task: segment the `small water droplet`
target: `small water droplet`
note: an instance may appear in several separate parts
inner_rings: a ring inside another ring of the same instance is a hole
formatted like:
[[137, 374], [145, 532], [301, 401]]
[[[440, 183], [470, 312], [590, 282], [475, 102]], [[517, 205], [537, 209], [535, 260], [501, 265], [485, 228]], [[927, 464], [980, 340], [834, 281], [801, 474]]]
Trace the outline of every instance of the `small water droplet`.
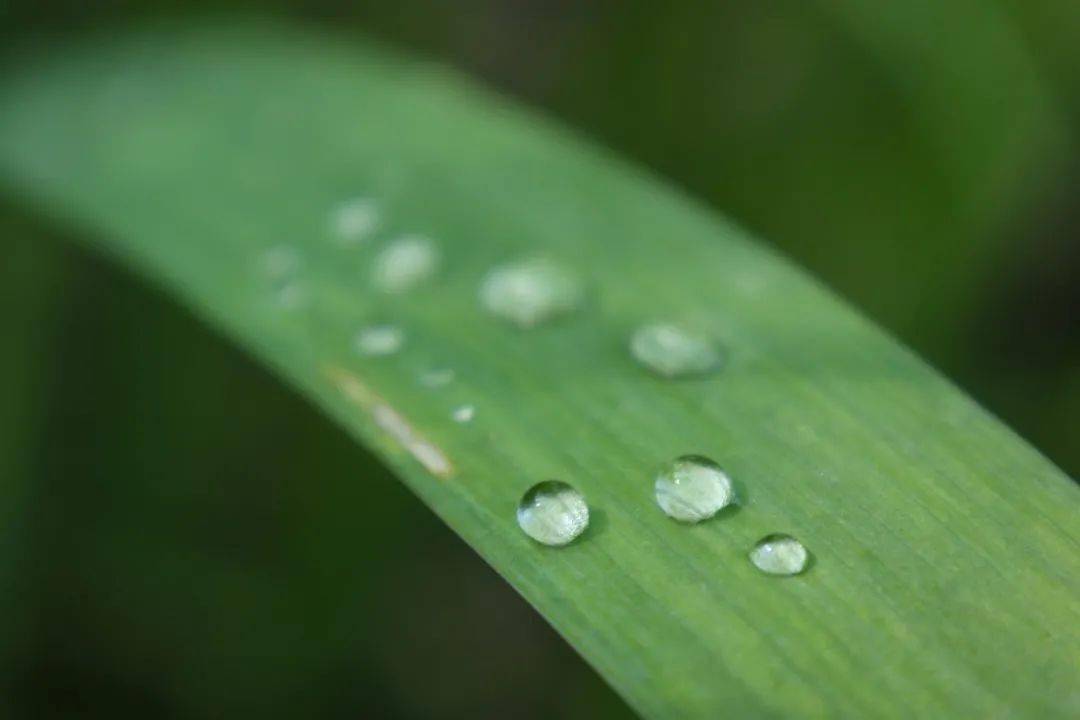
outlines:
[[717, 512], [736, 501], [732, 481], [715, 462], [700, 456], [688, 455], [677, 458], [669, 464], [657, 475], [654, 486], [656, 502], [667, 515], [682, 522], [697, 523], [714, 516]]
[[355, 338], [355, 346], [358, 353], [364, 356], [378, 357], [391, 355], [399, 351], [405, 342], [405, 334], [399, 327], [392, 325], [376, 325], [362, 329]]
[[643, 326], [635, 331], [631, 339], [630, 350], [635, 360], [653, 372], [665, 378], [675, 378], [706, 375], [719, 369], [722, 363], [722, 355], [714, 343], [704, 336], [692, 333], [672, 324], [660, 323]]
[[561, 481], [550, 480], [536, 484], [525, 493], [517, 507], [517, 521], [522, 530], [530, 537], [540, 543], [551, 546], [559, 546], [568, 544], [576, 538], [587, 528], [589, 521], [589, 511], [584, 496], [571, 486]]
[[467, 404], [459, 406], [453, 410], [452, 415], [453, 420], [458, 423], [469, 423], [474, 419], [476, 411], [475, 406]]
[[807, 550], [796, 538], [785, 534], [771, 534], [758, 542], [749, 555], [751, 562], [760, 570], [768, 574], [782, 576], [789, 576], [798, 574], [804, 571], [807, 565], [809, 557]]
[[377, 229], [379, 224], [379, 213], [377, 204], [371, 198], [355, 198], [344, 202], [337, 206], [332, 213], [330, 222], [332, 231], [336, 240], [342, 245], [352, 245], [362, 243], [371, 237]]
[[373, 282], [378, 289], [390, 293], [404, 292], [427, 280], [437, 272], [440, 259], [440, 254], [434, 242], [426, 237], [412, 235], [399, 238], [388, 245], [376, 258], [373, 269]]
[[558, 316], [569, 313], [576, 309], [582, 300], [583, 288], [577, 277], [560, 266], [548, 260], [535, 259], [497, 267], [488, 273], [481, 285], [480, 298], [483, 305], [489, 312], [524, 328], [532, 327]]
[[441, 368], [427, 371], [420, 375], [419, 381], [421, 385], [432, 389], [444, 387], [453, 382], [456, 377], [456, 373], [453, 369], [447, 368]]

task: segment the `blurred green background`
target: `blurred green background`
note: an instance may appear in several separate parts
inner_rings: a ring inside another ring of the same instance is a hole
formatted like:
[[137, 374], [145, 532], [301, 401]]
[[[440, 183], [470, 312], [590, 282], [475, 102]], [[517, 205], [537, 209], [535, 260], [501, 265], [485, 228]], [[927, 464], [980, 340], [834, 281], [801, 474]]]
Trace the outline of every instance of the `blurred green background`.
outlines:
[[[4, 684], [0, 711], [16, 717], [499, 717], [625, 717], [630, 712], [521, 599], [369, 456], [320, 415], [158, 292], [71, 243], [64, 230], [9, 203], [0, 206], [0, 308], [8, 337], [0, 354], [1, 623]], [[147, 18], [258, 12], [292, 17], [340, 36], [370, 36], [465, 70], [661, 174], [783, 250], [933, 363], [1075, 477], [1080, 467], [1080, 122], [1080, 3], [1071, 0], [748, 0], [709, 3], [543, 0], [428, 2], [42, 2], [0, 2], [4, 47], [45, 35], [91, 33]]]

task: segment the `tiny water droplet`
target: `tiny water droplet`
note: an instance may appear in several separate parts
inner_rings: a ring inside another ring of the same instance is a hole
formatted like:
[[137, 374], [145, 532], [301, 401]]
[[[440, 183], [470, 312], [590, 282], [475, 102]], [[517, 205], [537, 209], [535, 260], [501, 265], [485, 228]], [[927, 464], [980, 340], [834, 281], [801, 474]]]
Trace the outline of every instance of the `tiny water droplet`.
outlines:
[[804, 571], [807, 565], [809, 556], [805, 547], [794, 537], [784, 534], [771, 534], [758, 542], [749, 555], [751, 562], [760, 570], [768, 574], [782, 576], [789, 576], [798, 574]]
[[568, 544], [576, 538], [587, 528], [589, 521], [589, 511], [584, 496], [571, 486], [561, 481], [550, 480], [536, 484], [525, 493], [517, 507], [517, 521], [522, 530], [530, 537], [540, 543], [551, 546], [560, 546]]
[[630, 344], [631, 353], [636, 361], [656, 374], [666, 378], [675, 378], [706, 375], [719, 369], [722, 363], [721, 353], [712, 341], [706, 337], [692, 333], [672, 324], [661, 323], [642, 326], [634, 332]]
[[456, 373], [453, 369], [447, 368], [441, 368], [424, 372], [419, 379], [420, 384], [426, 387], [434, 389], [444, 387], [453, 382], [456, 377]]
[[734, 487], [729, 477], [714, 461], [700, 456], [688, 455], [677, 458], [669, 464], [657, 475], [654, 486], [656, 502], [667, 515], [682, 522], [697, 523], [714, 516], [717, 512], [735, 501]]
[[480, 299], [486, 310], [523, 328], [528, 328], [575, 310], [582, 300], [583, 288], [578, 278], [560, 266], [548, 260], [534, 259], [498, 267], [489, 272], [483, 281], [480, 290]]
[[453, 420], [458, 423], [469, 423], [474, 419], [476, 411], [474, 405], [461, 405], [453, 410], [452, 415]]
[[355, 346], [358, 353], [364, 356], [378, 357], [391, 355], [399, 351], [405, 342], [405, 334], [399, 327], [392, 325], [377, 325], [362, 329], [355, 338]]
[[362, 243], [371, 237], [377, 229], [379, 224], [379, 213], [377, 204], [371, 198], [355, 198], [344, 202], [337, 206], [332, 213], [330, 222], [332, 231], [336, 240], [342, 245], [352, 245]]
[[373, 270], [373, 282], [378, 289], [390, 293], [399, 293], [404, 292], [429, 279], [437, 272], [440, 261], [440, 254], [434, 242], [426, 237], [410, 235], [398, 239], [389, 244], [375, 259]]

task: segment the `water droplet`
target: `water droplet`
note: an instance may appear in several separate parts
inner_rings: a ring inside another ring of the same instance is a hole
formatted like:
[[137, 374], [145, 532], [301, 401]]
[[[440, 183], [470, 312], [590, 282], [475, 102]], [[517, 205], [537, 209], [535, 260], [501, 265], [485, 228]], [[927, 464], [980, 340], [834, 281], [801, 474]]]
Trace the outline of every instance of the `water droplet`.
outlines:
[[660, 323], [643, 326], [634, 332], [630, 345], [631, 354], [640, 364], [662, 377], [674, 378], [704, 375], [719, 369], [722, 363], [722, 356], [717, 347], [706, 337], [692, 333], [672, 324]]
[[759, 569], [768, 574], [782, 576], [787, 576], [799, 574], [806, 568], [808, 561], [808, 553], [805, 547], [794, 537], [784, 534], [772, 534], [764, 538], [757, 543], [749, 555], [751, 562]]
[[447, 368], [441, 368], [427, 371], [420, 375], [419, 381], [423, 386], [434, 389], [444, 387], [453, 382], [456, 377], [456, 373], [453, 369]]
[[561, 481], [551, 480], [537, 483], [525, 493], [517, 507], [517, 521], [522, 530], [531, 538], [545, 545], [554, 546], [566, 545], [575, 539], [587, 528], [589, 521], [589, 511], [584, 496], [571, 486]]
[[353, 245], [363, 242], [371, 237], [377, 229], [379, 224], [379, 212], [375, 201], [369, 198], [356, 198], [342, 203], [336, 207], [331, 216], [331, 228], [337, 241], [344, 245]]
[[732, 481], [715, 462], [701, 456], [687, 455], [678, 458], [665, 467], [658, 475], [655, 481], [655, 497], [658, 504], [667, 515], [682, 522], [696, 523], [714, 516], [717, 512], [736, 501]]
[[434, 242], [426, 237], [418, 236], [405, 236], [390, 243], [376, 258], [373, 269], [373, 282], [378, 289], [390, 293], [398, 293], [406, 291], [427, 280], [436, 273], [440, 260], [439, 252]]
[[355, 346], [358, 353], [362, 355], [375, 357], [392, 355], [401, 349], [405, 341], [405, 334], [399, 327], [392, 325], [377, 325], [362, 329], [355, 338]]
[[578, 278], [558, 265], [548, 260], [534, 259], [495, 268], [483, 280], [480, 291], [481, 302], [488, 311], [521, 327], [528, 328], [556, 317], [573, 311], [581, 302], [583, 290]]
[[458, 423], [469, 423], [474, 419], [476, 411], [475, 406], [466, 404], [459, 406], [453, 410], [452, 415], [453, 420]]

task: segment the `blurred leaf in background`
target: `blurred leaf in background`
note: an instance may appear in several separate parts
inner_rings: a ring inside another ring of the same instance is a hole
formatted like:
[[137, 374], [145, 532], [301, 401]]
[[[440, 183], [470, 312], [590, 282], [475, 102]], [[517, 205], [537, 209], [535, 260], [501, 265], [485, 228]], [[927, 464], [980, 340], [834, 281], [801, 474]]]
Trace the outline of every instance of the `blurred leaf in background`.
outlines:
[[[57, 233], [8, 209], [2, 214], [4, 311], [10, 351], [1, 354], [0, 465], [4, 480], [3, 609], [10, 710], [34, 717], [65, 716], [89, 706], [101, 718], [127, 712], [179, 718], [211, 715], [443, 717], [621, 717], [630, 712], [518, 597], [374, 461], [304, 403], [156, 293], [76, 249]], [[685, 3], [545, 1], [434, 3], [406, 0], [395, 3], [10, 3], [1, 10], [5, 46], [37, 33], [84, 33], [147, 16], [259, 9], [326, 25], [327, 31], [366, 33], [470, 71], [665, 175], [781, 248], [934, 363], [1071, 474], [1080, 470], [1080, 281], [1080, 77], [1080, 5], [1071, 0], [898, 2], [840, 0]]]

